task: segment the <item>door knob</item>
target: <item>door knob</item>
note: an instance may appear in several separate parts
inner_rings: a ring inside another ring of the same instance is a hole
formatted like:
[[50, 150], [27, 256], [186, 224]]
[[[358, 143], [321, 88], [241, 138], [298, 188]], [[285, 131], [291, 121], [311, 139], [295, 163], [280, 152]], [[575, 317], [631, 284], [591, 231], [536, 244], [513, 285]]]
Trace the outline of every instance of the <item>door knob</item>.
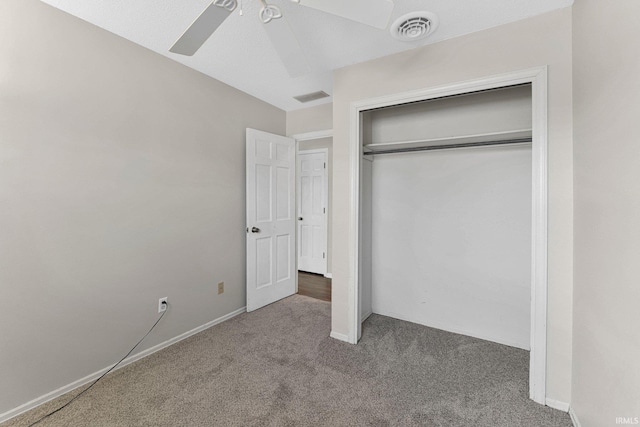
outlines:
[[254, 233], [259, 233], [260, 231], [260, 229], [254, 226], [254, 227], [251, 228], [251, 232]]
[[298, 217], [298, 220], [302, 221], [303, 219], [303, 217]]

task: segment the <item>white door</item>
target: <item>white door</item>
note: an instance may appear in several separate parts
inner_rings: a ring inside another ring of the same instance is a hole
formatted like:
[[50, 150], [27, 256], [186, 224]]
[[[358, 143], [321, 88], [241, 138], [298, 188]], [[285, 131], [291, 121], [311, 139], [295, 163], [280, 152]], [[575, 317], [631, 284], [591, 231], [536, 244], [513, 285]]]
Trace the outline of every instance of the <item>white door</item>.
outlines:
[[326, 166], [327, 162], [327, 150], [310, 150], [304, 152], [300, 152], [298, 156], [298, 250], [298, 270], [326, 275], [327, 269], [327, 206], [328, 178]]
[[295, 257], [295, 143], [293, 139], [252, 129], [246, 129], [246, 185], [247, 219], [247, 311], [251, 311], [296, 293]]

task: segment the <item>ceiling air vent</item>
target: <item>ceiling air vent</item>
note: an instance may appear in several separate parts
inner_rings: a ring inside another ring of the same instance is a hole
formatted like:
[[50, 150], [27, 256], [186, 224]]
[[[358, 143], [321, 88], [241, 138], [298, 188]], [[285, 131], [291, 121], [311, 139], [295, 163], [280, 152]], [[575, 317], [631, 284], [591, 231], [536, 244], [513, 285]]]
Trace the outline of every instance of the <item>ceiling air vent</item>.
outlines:
[[296, 96], [293, 98], [302, 103], [305, 103], [324, 98], [329, 97], [329, 95], [323, 91], [319, 91], [315, 92]]
[[424, 11], [420, 11], [418, 12], [413, 12], [402, 16], [395, 21], [390, 28], [391, 35], [398, 40], [408, 42], [419, 40], [425, 38], [436, 30], [438, 25], [438, 20], [435, 14]]

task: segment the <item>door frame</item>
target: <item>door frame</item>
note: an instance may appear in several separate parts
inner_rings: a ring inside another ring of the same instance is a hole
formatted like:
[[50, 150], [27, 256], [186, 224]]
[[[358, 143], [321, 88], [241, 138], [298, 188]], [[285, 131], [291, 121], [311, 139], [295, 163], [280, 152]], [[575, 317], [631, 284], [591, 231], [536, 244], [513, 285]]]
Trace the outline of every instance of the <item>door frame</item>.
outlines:
[[[299, 162], [299, 156], [302, 154], [324, 154], [326, 166], [324, 170], [323, 184], [324, 192], [324, 199], [323, 201], [325, 209], [324, 222], [324, 235], [325, 243], [324, 247], [325, 251], [325, 267], [322, 275], [326, 277], [328, 270], [328, 259], [329, 255], [328, 240], [328, 226], [329, 204], [329, 199], [328, 194], [329, 190], [328, 186], [329, 178], [328, 172], [329, 168], [329, 148], [321, 148], [305, 150], [300, 150], [299, 145], [296, 139], [296, 193], [295, 197], [296, 207], [296, 218], [301, 214], [298, 211], [300, 194], [301, 188], [298, 188], [299, 180], [300, 177], [298, 168]], [[299, 255], [297, 243], [296, 246], [296, 264], [298, 268]], [[298, 234], [299, 227], [296, 225], [296, 234]], [[299, 235], [296, 235], [296, 242], [298, 242]]]
[[484, 90], [494, 89], [507, 86], [530, 83], [532, 88], [532, 210], [531, 299], [529, 390], [529, 397], [536, 402], [544, 405], [546, 398], [547, 316], [548, 258], [548, 160], [547, 65], [493, 76], [455, 83], [437, 87], [426, 88], [395, 94], [352, 102], [350, 106], [350, 137], [348, 141], [350, 157], [350, 201], [348, 214], [350, 235], [349, 240], [349, 267], [347, 284], [348, 300], [348, 342], [356, 344], [361, 334], [361, 321], [359, 313], [360, 219], [361, 165], [363, 150], [361, 141], [362, 133], [361, 113], [367, 110]]

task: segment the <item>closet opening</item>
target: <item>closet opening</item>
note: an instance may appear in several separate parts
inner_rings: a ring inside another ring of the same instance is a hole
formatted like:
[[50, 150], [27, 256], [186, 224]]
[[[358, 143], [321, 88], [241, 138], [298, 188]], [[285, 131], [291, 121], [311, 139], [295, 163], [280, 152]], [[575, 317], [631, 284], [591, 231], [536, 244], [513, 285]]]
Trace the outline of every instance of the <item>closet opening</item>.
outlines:
[[352, 139], [354, 204], [351, 211], [354, 228], [354, 248], [352, 294], [353, 343], [360, 338], [362, 322], [371, 314], [375, 313], [507, 345], [530, 351], [530, 397], [538, 403], [545, 402], [546, 345], [546, 69], [535, 69], [513, 75], [364, 101], [352, 105]]

